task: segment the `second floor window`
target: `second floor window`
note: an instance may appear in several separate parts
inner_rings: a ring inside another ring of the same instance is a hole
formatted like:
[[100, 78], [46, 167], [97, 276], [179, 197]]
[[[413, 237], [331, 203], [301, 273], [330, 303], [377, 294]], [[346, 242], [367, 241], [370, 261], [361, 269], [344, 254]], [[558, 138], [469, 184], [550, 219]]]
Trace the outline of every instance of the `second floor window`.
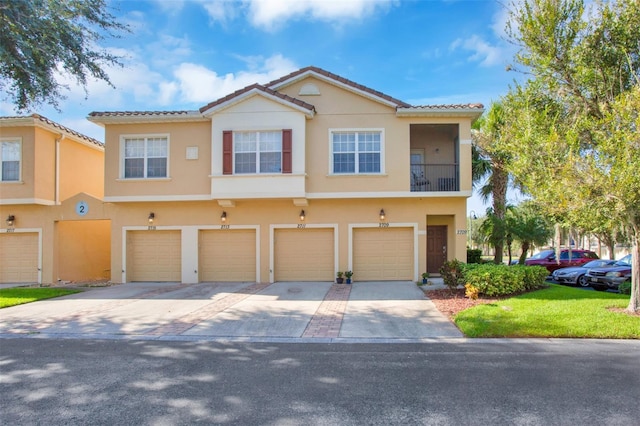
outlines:
[[124, 178], [167, 178], [168, 142], [168, 137], [138, 137], [134, 138], [124, 138]]
[[280, 173], [282, 170], [282, 132], [278, 131], [263, 131], [261, 132], [234, 132], [234, 171], [236, 174], [265, 173]]
[[21, 141], [2, 141], [0, 144], [0, 157], [1, 179], [2, 182], [14, 182], [19, 181], [20, 177]]
[[332, 172], [336, 174], [377, 174], [382, 172], [381, 159], [381, 154], [382, 144], [380, 131], [333, 131], [331, 134], [333, 168]]

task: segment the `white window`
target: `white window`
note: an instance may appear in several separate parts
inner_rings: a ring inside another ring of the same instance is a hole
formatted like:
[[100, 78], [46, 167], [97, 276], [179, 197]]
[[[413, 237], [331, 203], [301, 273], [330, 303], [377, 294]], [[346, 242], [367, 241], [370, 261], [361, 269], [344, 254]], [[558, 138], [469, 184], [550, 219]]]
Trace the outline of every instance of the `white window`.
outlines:
[[234, 173], [239, 174], [264, 173], [281, 173], [282, 169], [282, 131], [261, 131], [259, 132], [234, 132]]
[[125, 137], [123, 141], [123, 176], [125, 179], [146, 178], [164, 178], [168, 177], [167, 171], [168, 159], [168, 137]]
[[20, 180], [21, 150], [21, 141], [0, 141], [0, 181], [5, 182], [16, 182]]
[[383, 172], [382, 157], [382, 132], [377, 130], [359, 130], [357, 131], [331, 131], [331, 138], [332, 166], [332, 173], [337, 174], [378, 174]]

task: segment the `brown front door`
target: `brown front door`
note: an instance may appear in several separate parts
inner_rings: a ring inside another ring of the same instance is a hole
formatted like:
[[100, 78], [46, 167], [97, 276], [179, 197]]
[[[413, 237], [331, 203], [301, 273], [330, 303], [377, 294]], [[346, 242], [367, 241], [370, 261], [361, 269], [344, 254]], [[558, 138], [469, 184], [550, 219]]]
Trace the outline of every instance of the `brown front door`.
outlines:
[[427, 272], [431, 274], [434, 273], [439, 273], [440, 268], [447, 259], [447, 226], [427, 226]]

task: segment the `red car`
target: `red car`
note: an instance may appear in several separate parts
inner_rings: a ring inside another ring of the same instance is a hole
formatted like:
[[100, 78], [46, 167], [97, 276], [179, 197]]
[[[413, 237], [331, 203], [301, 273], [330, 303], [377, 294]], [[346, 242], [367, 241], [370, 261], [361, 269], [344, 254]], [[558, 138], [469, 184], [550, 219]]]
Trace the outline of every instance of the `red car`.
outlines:
[[556, 269], [574, 266], [579, 266], [595, 259], [599, 259], [598, 255], [594, 252], [587, 250], [574, 250], [562, 249], [560, 253], [559, 262], [556, 259], [555, 250], [551, 249], [547, 250], [544, 250], [525, 260], [525, 266], [537, 265], [546, 267], [550, 274]]

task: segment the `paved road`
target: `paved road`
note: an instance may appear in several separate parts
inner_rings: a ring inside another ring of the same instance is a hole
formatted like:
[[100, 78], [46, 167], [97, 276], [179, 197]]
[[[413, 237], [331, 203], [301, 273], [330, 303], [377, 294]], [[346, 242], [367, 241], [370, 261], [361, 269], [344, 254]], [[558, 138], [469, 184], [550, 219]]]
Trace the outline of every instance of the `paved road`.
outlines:
[[0, 425], [190, 425], [195, 423], [249, 425], [637, 425], [640, 417], [640, 341], [556, 340], [483, 340], [449, 339], [427, 344], [323, 344], [238, 343], [19, 338], [0, 340]]

